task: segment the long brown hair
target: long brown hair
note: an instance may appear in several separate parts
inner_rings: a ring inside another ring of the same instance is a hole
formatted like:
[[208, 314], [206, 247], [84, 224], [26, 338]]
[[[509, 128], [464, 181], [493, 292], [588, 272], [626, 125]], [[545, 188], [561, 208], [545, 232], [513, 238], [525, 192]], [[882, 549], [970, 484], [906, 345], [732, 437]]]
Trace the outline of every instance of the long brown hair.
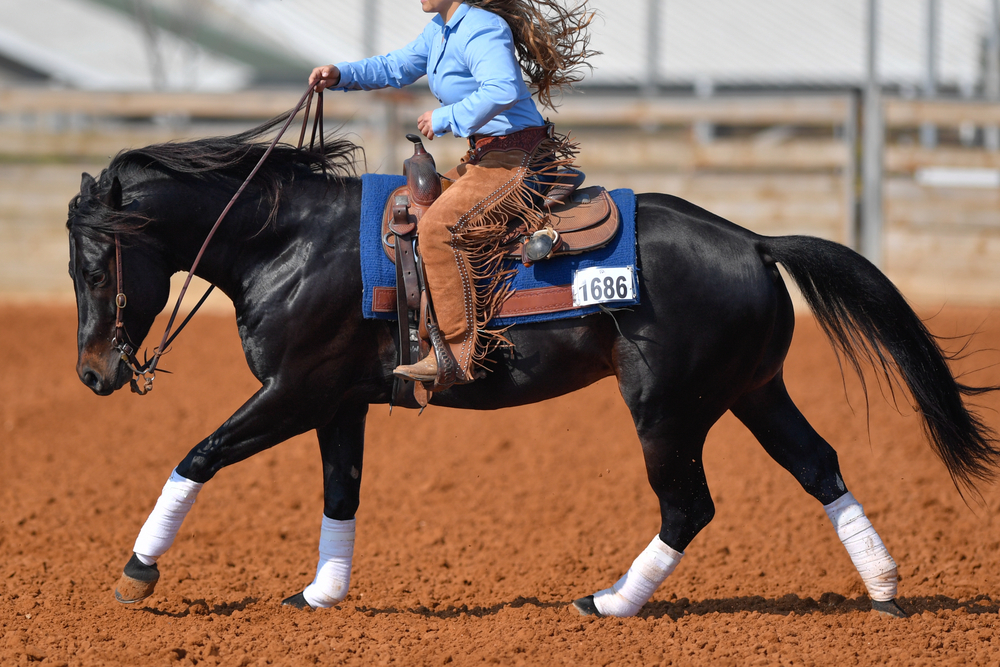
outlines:
[[466, 0], [467, 4], [479, 7], [502, 17], [510, 26], [514, 40], [516, 56], [531, 85], [537, 92], [539, 102], [553, 109], [552, 93], [584, 78], [578, 69], [582, 66], [591, 67], [585, 60], [599, 53], [588, 49], [590, 37], [587, 29], [595, 14], [586, 7], [587, 0], [580, 0], [569, 10], [557, 0]]

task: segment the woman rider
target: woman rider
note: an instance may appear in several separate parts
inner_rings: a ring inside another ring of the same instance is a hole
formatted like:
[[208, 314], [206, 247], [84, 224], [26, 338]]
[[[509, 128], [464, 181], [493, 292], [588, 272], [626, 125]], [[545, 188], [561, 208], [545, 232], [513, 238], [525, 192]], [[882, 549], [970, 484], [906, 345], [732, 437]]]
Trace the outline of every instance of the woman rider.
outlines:
[[[543, 216], [530, 214], [540, 206], [531, 191], [551, 173], [572, 163], [576, 148], [564, 136], [556, 135], [538, 112], [522, 74], [522, 69], [544, 105], [552, 107], [551, 92], [582, 78], [573, 71], [589, 57], [587, 27], [592, 17], [586, 10], [585, 0], [569, 10], [552, 0], [420, 0], [424, 12], [438, 14], [412, 43], [387, 55], [314, 68], [308, 81], [319, 89], [366, 90], [407, 85], [427, 74], [430, 89], [443, 106], [423, 113], [416, 121], [420, 133], [430, 140], [447, 132], [469, 139], [470, 150], [459, 165], [443, 176], [452, 182], [419, 221], [418, 245], [440, 332], [457, 364], [457, 383], [473, 381], [473, 364], [481, 364], [489, 349], [506, 342], [501, 333], [484, 330], [510, 292], [506, 279], [510, 275], [500, 269], [509, 222], [516, 218], [541, 222]], [[420, 381], [433, 381], [438, 375], [434, 351], [416, 363], [395, 368], [396, 375]]]

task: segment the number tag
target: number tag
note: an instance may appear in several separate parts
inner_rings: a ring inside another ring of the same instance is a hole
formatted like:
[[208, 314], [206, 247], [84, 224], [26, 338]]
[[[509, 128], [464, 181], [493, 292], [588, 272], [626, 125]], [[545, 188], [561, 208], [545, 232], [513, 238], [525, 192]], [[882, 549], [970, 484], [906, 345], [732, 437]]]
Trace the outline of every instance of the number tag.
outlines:
[[610, 268], [592, 267], [575, 271], [573, 282], [573, 304], [577, 307], [616, 301], [626, 301], [635, 299], [635, 288], [633, 270], [632, 266]]

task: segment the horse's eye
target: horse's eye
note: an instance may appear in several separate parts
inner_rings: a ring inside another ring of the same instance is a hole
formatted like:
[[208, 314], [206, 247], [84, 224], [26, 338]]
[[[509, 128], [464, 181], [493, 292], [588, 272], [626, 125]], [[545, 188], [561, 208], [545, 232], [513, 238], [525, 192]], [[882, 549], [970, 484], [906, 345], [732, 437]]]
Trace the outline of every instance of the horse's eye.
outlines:
[[88, 272], [86, 275], [87, 280], [92, 287], [103, 287], [107, 282], [107, 275], [105, 271], [97, 270], [99, 271]]

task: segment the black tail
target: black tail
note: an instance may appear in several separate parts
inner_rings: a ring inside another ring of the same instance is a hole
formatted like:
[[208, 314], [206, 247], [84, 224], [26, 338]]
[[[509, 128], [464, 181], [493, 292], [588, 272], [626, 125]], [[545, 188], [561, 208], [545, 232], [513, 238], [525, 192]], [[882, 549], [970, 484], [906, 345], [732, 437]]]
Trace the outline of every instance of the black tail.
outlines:
[[933, 337], [890, 280], [866, 259], [845, 246], [818, 238], [804, 236], [766, 237], [759, 242], [761, 250], [783, 265], [794, 280], [837, 351], [844, 356], [862, 379], [862, 361], [888, 374], [894, 369], [905, 383], [915, 399], [934, 449], [943, 461], [960, 492], [967, 490], [976, 493], [975, 482], [994, 480], [1000, 456], [994, 432], [966, 408], [962, 398], [995, 389], [974, 387], [958, 383], [949, 370], [946, 357]]

